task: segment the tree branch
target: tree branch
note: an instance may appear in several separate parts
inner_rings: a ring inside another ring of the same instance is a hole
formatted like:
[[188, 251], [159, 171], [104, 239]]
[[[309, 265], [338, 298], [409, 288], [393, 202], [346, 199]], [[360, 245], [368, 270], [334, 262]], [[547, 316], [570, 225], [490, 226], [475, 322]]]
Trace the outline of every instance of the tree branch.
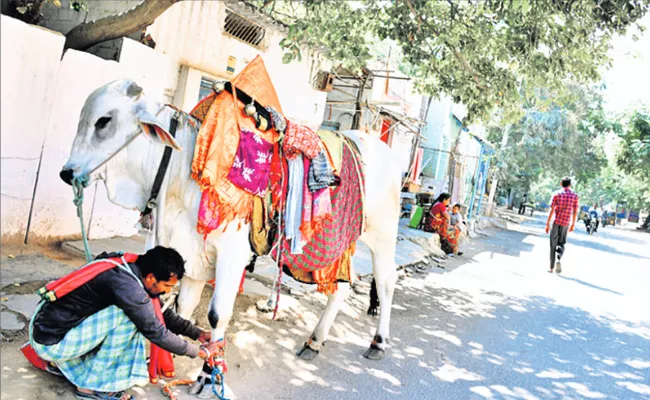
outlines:
[[175, 3], [184, 0], [145, 0], [134, 8], [126, 12], [86, 23], [83, 23], [75, 27], [70, 31], [66, 35], [65, 49], [85, 50], [99, 43], [129, 35], [145, 28], [153, 23], [155, 19]]
[[[456, 48], [456, 47], [447, 42], [443, 40], [443, 42], [447, 47], [451, 49], [456, 59], [460, 62], [462, 66], [468, 73], [472, 75], [475, 82], [480, 89], [488, 89], [488, 86], [481, 83], [482, 76], [475, 70], [470, 66], [468, 62], [462, 54]], [[421, 24], [425, 25], [433, 32], [436, 37], [439, 37], [440, 35], [439, 31], [422, 18], [417, 12], [413, 6], [410, 0], [405, 0], [406, 3], [411, 12], [418, 20], [418, 30], [420, 31]]]

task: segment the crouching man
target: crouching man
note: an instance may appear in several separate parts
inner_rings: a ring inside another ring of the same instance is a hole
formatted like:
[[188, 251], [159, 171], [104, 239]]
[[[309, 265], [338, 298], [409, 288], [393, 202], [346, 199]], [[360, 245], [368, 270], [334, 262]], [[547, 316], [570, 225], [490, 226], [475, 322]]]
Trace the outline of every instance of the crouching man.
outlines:
[[[146, 339], [163, 350], [174, 354], [205, 359], [218, 350], [215, 343], [207, 344], [211, 337], [210, 332], [201, 330], [169, 309], [160, 315], [160, 304], [157, 298], [162, 294], [168, 293], [184, 275], [184, 261], [178, 252], [171, 248], [157, 247], [140, 256], [130, 255], [128, 260], [119, 254], [104, 254], [99, 258], [111, 258], [119, 264], [101, 273], [52, 302], [45, 301], [37, 310], [30, 325], [30, 343], [39, 358], [50, 362], [47, 368], [52, 373], [61, 374], [76, 386], [75, 397], [83, 399], [124, 400], [135, 398], [124, 391], [134, 386], [146, 384], [149, 376], [146, 357]], [[186, 341], [177, 335], [182, 335], [205, 344], [197, 345]]]

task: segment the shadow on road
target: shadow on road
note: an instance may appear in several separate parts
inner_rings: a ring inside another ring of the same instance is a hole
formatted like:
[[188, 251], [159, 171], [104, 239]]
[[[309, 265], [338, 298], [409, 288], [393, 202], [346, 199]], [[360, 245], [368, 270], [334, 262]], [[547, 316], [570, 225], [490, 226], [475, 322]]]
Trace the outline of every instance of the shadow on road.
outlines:
[[[585, 240], [577, 237], [569, 237], [568, 242], [574, 245], [588, 248], [614, 254], [622, 255], [628, 257], [642, 259], [646, 259], [650, 260], [650, 257], [630, 252], [621, 251], [615, 247], [606, 244], [601, 242], [597, 238], [589, 240]], [[611, 234], [607, 239], [612, 239]]]
[[[467, 293], [463, 291], [426, 286], [421, 279], [413, 279], [396, 293], [389, 351], [385, 359], [378, 362], [362, 358], [378, 321], [365, 315], [356, 316], [352, 309], [360, 311], [365, 308], [365, 301], [357, 295], [348, 301], [348, 311], [338, 317], [329, 341], [316, 360], [307, 363], [293, 356], [305, 338], [304, 322], [312, 319], [311, 312], [285, 314], [281, 322], [264, 323], [263, 331], [245, 336], [255, 344], [243, 352], [255, 361], [231, 375], [234, 391], [243, 399], [258, 398], [261, 389], [269, 398], [288, 399], [304, 398], [306, 392], [309, 399], [471, 399], [494, 398], [525, 399], [570, 398], [607, 398], [632, 399], [650, 396], [650, 326], [634, 325], [624, 321], [595, 316], [580, 309], [560, 305], [546, 297], [514, 298], [494, 292]], [[240, 332], [261, 324], [244, 317], [236, 324]], [[263, 380], [268, 368], [273, 368], [274, 383]]]
[[557, 276], [562, 279], [572, 281], [591, 288], [602, 291], [614, 294], [621, 296], [624, 294], [610, 289], [605, 288], [586, 282], [576, 278], [573, 278], [558, 274]]

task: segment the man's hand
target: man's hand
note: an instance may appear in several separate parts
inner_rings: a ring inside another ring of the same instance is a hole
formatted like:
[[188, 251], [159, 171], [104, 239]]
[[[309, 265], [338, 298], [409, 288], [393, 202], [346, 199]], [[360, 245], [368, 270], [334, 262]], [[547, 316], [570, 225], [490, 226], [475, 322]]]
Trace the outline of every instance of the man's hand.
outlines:
[[218, 342], [210, 342], [212, 343], [202, 344], [199, 350], [198, 357], [205, 360], [209, 357], [213, 357], [221, 348], [222, 344]]
[[545, 231], [548, 235], [550, 228], [550, 227], [548, 223], [546, 225]]
[[574, 223], [570, 226], [569, 231], [569, 232], [573, 232], [575, 228], [575, 223]]
[[200, 343], [205, 343], [210, 342], [211, 338], [211, 331], [207, 330], [209, 331], [203, 331], [197, 339]]

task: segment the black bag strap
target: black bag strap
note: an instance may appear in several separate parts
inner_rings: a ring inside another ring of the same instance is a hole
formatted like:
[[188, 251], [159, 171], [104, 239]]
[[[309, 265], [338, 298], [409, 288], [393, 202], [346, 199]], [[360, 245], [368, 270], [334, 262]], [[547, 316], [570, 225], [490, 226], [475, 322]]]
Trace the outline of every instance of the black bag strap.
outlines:
[[[212, 89], [218, 95], [224, 91], [228, 92], [245, 105], [244, 112], [255, 120], [257, 129], [262, 131], [266, 131], [272, 128], [276, 130], [277, 132], [282, 133], [286, 130], [286, 123], [282, 122], [285, 120], [275, 111], [265, 107], [241, 89], [235, 87], [235, 95], [233, 92], [233, 87], [231, 81], [218, 81], [213, 84]], [[271, 112], [272, 110], [275, 115], [274, 116]], [[249, 108], [251, 106], [255, 108]]]
[[[173, 149], [169, 146], [165, 146], [164, 152], [156, 174], [152, 188], [151, 194], [145, 208], [141, 213], [141, 217], [149, 215], [157, 205], [157, 200], [170, 160]], [[175, 111], [170, 122], [170, 127], [169, 132], [171, 136], [175, 138], [175, 134], [179, 123], [179, 112]]]

